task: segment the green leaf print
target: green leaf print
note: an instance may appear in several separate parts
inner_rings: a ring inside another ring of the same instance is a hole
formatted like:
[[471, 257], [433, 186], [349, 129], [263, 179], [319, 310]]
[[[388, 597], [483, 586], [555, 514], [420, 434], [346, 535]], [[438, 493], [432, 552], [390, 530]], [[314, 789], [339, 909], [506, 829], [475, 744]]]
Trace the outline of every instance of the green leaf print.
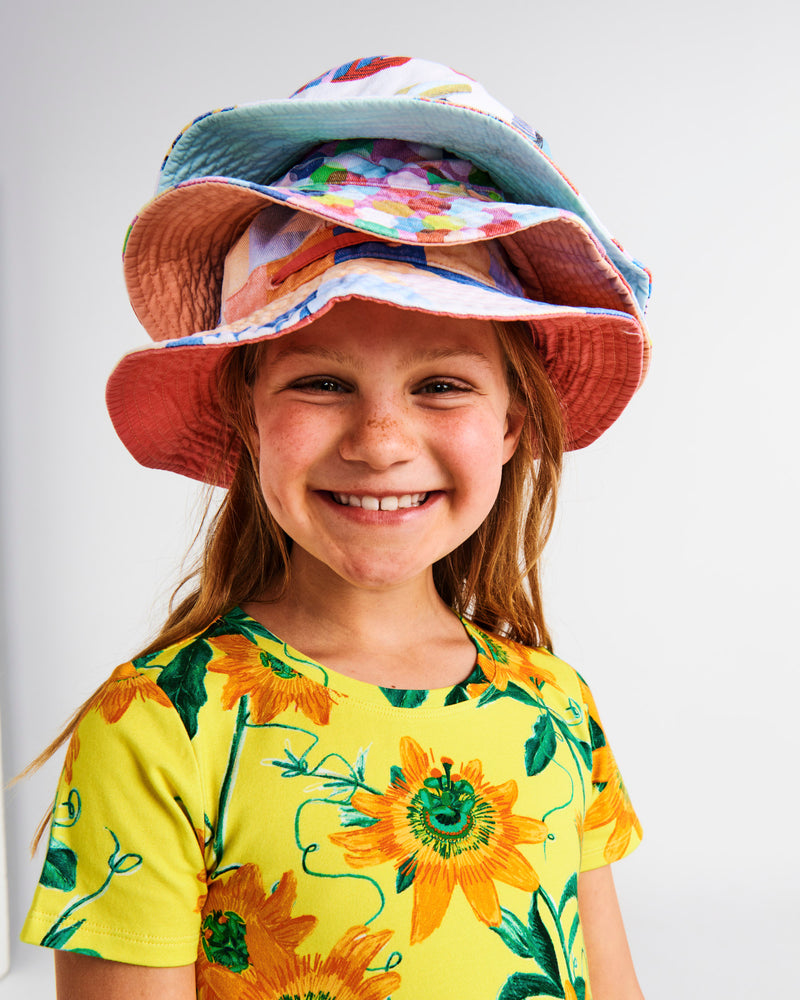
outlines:
[[566, 721], [558, 716], [554, 716], [554, 720], [555, 724], [567, 741], [569, 743], [577, 749], [585, 765], [589, 770], [592, 766], [592, 749], [589, 744], [576, 738], [572, 730]]
[[375, 818], [367, 816], [356, 809], [348, 803], [344, 803], [339, 808], [339, 818], [340, 824], [344, 827], [357, 827], [366, 828], [374, 825], [379, 821]]
[[564, 909], [570, 899], [577, 898], [577, 874], [573, 873], [565, 886], [558, 908], [558, 912], [559, 918], [563, 913]]
[[107, 862], [108, 872], [102, 884], [96, 890], [74, 900], [66, 907], [51, 926], [41, 942], [42, 946], [61, 949], [69, 938], [85, 923], [85, 917], [71, 924], [66, 924], [77, 910], [85, 906], [105, 893], [115, 875], [132, 873], [140, 868], [143, 862], [142, 856], [131, 852], [123, 853], [118, 838], [112, 830], [106, 828], [114, 843], [114, 848]]
[[77, 865], [77, 856], [75, 852], [52, 836], [51, 837], [40, 880], [42, 886], [66, 892], [74, 889], [76, 885]]
[[85, 921], [85, 917], [66, 927], [50, 930], [40, 942], [42, 946], [57, 949], [63, 949], [65, 944], [82, 925]]
[[580, 917], [578, 911], [574, 915], [569, 934], [568, 941], [568, 948], [571, 953], [580, 923]]
[[470, 700], [470, 695], [468, 689], [469, 685], [476, 684], [484, 684], [489, 682], [480, 665], [476, 663], [472, 671], [468, 677], [454, 686], [447, 695], [444, 701], [445, 706], [453, 705]]
[[585, 981], [582, 977], [578, 977], [573, 983], [573, 987], [575, 990], [577, 1000], [586, 1000], [586, 985]]
[[526, 773], [530, 776], [534, 776], [542, 772], [555, 756], [557, 745], [556, 735], [552, 720], [548, 713], [544, 713], [539, 718], [534, 727], [532, 736], [525, 743], [525, 763]]
[[604, 732], [595, 720], [589, 714], [589, 726], [592, 750], [600, 749], [606, 745], [606, 740]]
[[[490, 928], [498, 934], [510, 950], [521, 957], [534, 959], [546, 976], [546, 981], [560, 989], [560, 972], [553, 942], [538, 910], [538, 891], [533, 895], [527, 926], [513, 913], [501, 906], [502, 920], [500, 926]], [[563, 993], [549, 993], [545, 995], [563, 996]], [[537, 979], [544, 978], [538, 975]]]
[[157, 651], [152, 653], [136, 658], [131, 661], [133, 666], [138, 670], [148, 667], [151, 662], [159, 655], [159, 651]]
[[[556, 953], [552, 938], [542, 918], [538, 908], [538, 901], [539, 891], [533, 894], [528, 920], [528, 927], [533, 952], [533, 956], [541, 968], [554, 983], [560, 983], [560, 975]], [[562, 992], [550, 995], [564, 996]]]
[[520, 957], [527, 958], [532, 958], [534, 953], [531, 946], [528, 929], [517, 916], [505, 908], [501, 907], [502, 920], [499, 926], [491, 926], [491, 930], [498, 934], [509, 949]]
[[564, 998], [565, 994], [562, 986], [538, 975], [523, 973], [514, 973], [506, 982], [498, 995], [498, 1000], [532, 1000], [539, 997], [555, 997]]
[[388, 688], [380, 687], [381, 692], [394, 707], [407, 708], [414, 708], [418, 707], [424, 703], [428, 696], [428, 691], [423, 689], [402, 689]]
[[481, 696], [478, 702], [478, 707], [482, 707], [498, 699], [508, 697], [527, 705], [534, 707], [541, 707], [540, 703], [526, 691], [512, 682], [509, 682], [505, 690], [500, 690], [491, 684]]
[[396, 891], [398, 894], [402, 892], [412, 885], [416, 871], [416, 864], [413, 855], [404, 861], [400, 866], [397, 872], [396, 879]]
[[199, 710], [207, 701], [207, 694], [204, 684], [207, 664], [212, 656], [212, 650], [208, 643], [203, 641], [192, 643], [180, 651], [171, 662], [164, 667], [159, 676], [157, 682], [173, 703], [190, 738], [195, 737], [197, 730], [197, 718]]
[[452, 688], [445, 698], [444, 705], [448, 707], [471, 699], [464, 684], [458, 684]]
[[276, 636], [237, 607], [233, 609], [209, 627], [203, 634], [207, 639], [221, 636], [241, 634], [253, 641], [258, 637], [278, 641]]

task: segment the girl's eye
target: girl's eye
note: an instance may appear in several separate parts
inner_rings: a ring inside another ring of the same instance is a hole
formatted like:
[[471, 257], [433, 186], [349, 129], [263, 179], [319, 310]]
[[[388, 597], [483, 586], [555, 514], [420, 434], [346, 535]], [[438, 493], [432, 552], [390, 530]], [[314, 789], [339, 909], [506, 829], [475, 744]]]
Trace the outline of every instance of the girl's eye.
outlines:
[[298, 380], [292, 384], [292, 388], [304, 391], [323, 393], [338, 393], [347, 392], [348, 388], [343, 383], [336, 379], [331, 377], [320, 376], [318, 377], [310, 377]]
[[471, 387], [464, 383], [456, 380], [441, 378], [437, 378], [429, 381], [422, 385], [418, 391], [425, 394], [436, 395], [444, 395], [451, 394], [466, 393], [471, 391]]

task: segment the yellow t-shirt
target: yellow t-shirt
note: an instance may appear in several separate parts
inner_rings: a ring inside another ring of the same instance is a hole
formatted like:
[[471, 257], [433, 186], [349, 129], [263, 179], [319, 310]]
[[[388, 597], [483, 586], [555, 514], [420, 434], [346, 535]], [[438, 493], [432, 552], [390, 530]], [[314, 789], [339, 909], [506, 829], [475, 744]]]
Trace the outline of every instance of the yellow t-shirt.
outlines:
[[[198, 636], [118, 668], [95, 698], [70, 744], [58, 790], [44, 870], [21, 936], [25, 941], [140, 965], [175, 966], [196, 962], [199, 998], [371, 1000], [456, 996], [460, 998], [590, 997], [576, 897], [578, 873], [614, 861], [635, 849], [641, 833], [586, 685], [573, 669], [549, 653], [499, 640], [464, 622], [478, 653], [469, 679], [451, 689], [424, 691], [385, 690], [334, 672], [309, 660], [236, 608]], [[425, 656], [424, 647], [409, 641], [408, 656]]]

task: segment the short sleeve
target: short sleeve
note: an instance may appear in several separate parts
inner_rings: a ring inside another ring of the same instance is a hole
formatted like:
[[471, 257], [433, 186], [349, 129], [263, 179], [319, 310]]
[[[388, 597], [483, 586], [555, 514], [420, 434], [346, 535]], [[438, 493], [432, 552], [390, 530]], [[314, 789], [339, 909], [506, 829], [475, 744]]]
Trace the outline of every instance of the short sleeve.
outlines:
[[200, 776], [189, 736], [169, 698], [148, 674], [127, 663], [100, 689], [73, 735], [60, 779], [42, 874], [21, 937], [26, 942], [91, 954], [110, 960], [150, 966], [179, 966], [196, 961], [201, 906], [205, 897], [204, 814]]
[[584, 709], [589, 727], [592, 752], [592, 769], [591, 790], [584, 819], [581, 864], [581, 871], [592, 870], [621, 859], [633, 851], [641, 841], [642, 830], [603, 729], [592, 693], [583, 679], [578, 675]]

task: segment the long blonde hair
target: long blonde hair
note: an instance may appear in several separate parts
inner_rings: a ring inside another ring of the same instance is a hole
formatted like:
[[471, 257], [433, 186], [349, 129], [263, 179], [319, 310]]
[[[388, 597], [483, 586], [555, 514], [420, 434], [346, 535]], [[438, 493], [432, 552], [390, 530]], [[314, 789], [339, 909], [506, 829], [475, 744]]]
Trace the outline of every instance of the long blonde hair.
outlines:
[[[525, 416], [517, 450], [503, 468], [498, 498], [485, 522], [461, 545], [433, 566], [434, 581], [441, 598], [455, 611], [483, 629], [529, 646], [551, 646], [541, 598], [540, 558], [553, 524], [566, 432], [558, 397], [531, 342], [531, 328], [524, 322], [493, 323], [505, 358], [511, 405], [522, 405]], [[267, 591], [276, 597], [284, 595], [289, 584], [291, 542], [268, 511], [260, 488], [256, 460], [251, 444], [253, 427], [252, 392], [262, 353], [260, 343], [231, 349], [219, 367], [218, 392], [223, 411], [241, 449], [231, 485], [209, 522], [202, 553], [195, 567], [175, 590], [167, 619], [154, 639], [137, 655], [147, 655], [195, 635], [238, 604], [259, 598]], [[69, 738], [96, 699], [97, 691], [78, 709], [58, 737], [22, 773], [21, 777], [40, 767]], [[223, 469], [227, 455], [219, 458]]]

